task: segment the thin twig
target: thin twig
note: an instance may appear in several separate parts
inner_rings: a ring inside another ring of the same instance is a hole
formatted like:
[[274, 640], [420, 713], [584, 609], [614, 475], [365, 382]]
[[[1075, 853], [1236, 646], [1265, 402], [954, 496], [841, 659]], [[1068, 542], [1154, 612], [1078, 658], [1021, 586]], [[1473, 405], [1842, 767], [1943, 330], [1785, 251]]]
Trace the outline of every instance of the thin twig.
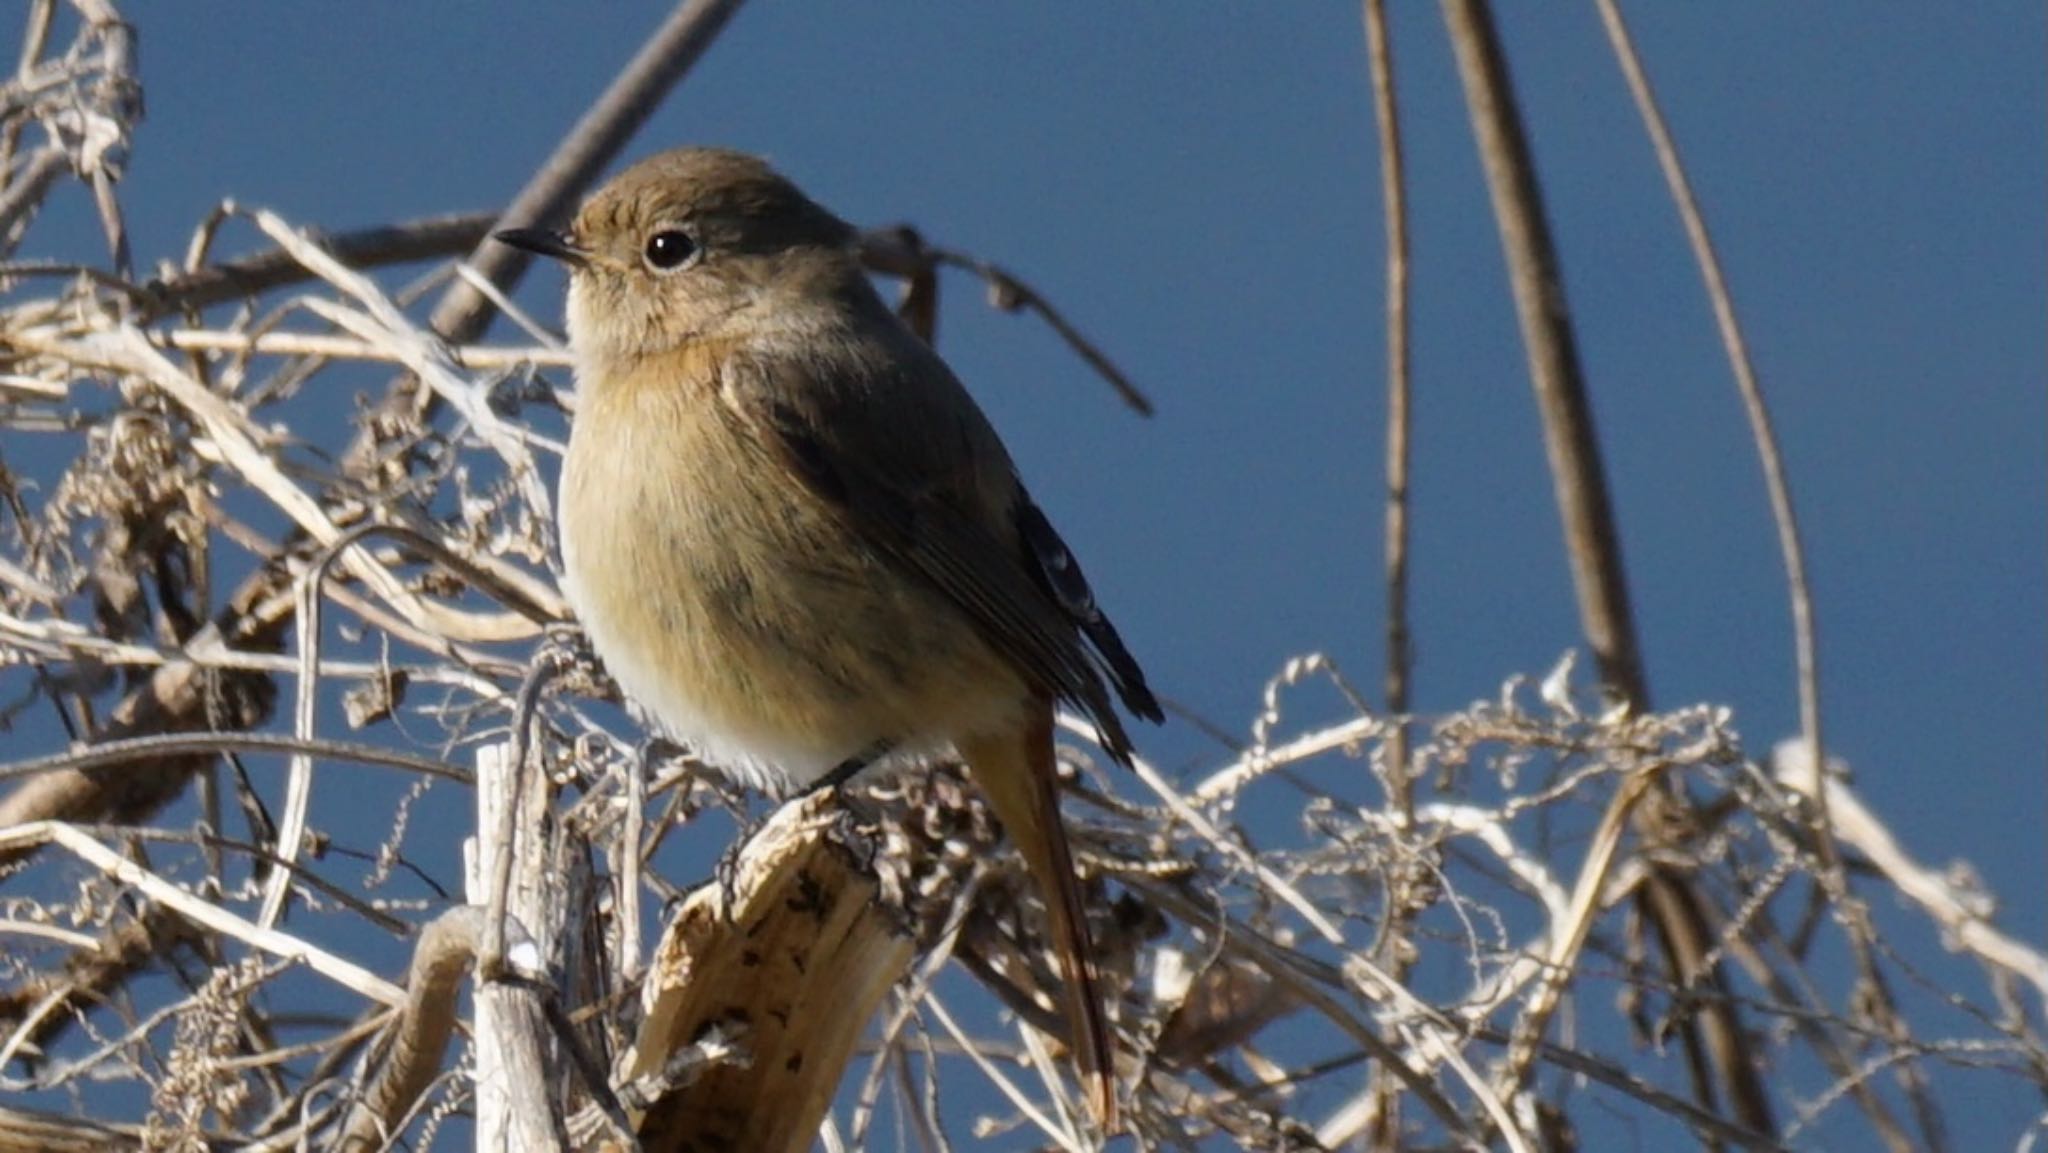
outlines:
[[[387, 345], [359, 339], [324, 334], [281, 331], [258, 333], [197, 329], [168, 331], [163, 338], [166, 345], [179, 350], [281, 356], [303, 356], [398, 363], [403, 355]], [[446, 349], [456, 366], [473, 371], [506, 370], [530, 365], [559, 368], [570, 367], [571, 361], [566, 351], [539, 347], [501, 347], [471, 345]]]
[[1036, 314], [1117, 393], [1127, 406], [1142, 416], [1152, 416], [1155, 410], [1153, 403], [1104, 352], [1082, 334], [1048, 301], [1032, 287], [1004, 269], [986, 260], [953, 250], [933, 247], [926, 250], [934, 262], [970, 270], [980, 277], [988, 287], [992, 304], [1002, 311], [1024, 310]]
[[[452, 257], [471, 251], [487, 237], [497, 217], [497, 213], [470, 213], [432, 217], [344, 233], [310, 233], [310, 238], [350, 268], [369, 269], [393, 264]], [[233, 261], [197, 268], [145, 286], [156, 307], [151, 316], [174, 312], [198, 311], [223, 303], [254, 297], [314, 278], [314, 272], [280, 249]]]
[[[1441, 0], [1487, 178], [1535, 391], [1584, 632], [1608, 689], [1634, 709], [1647, 710], [1650, 697], [1635, 632], [1619, 538], [1569, 316], [1560, 269], [1505, 61], [1489, 11], [1481, 0]], [[1680, 984], [1705, 989], [1701, 1004], [1704, 1037], [1692, 1018], [1681, 1023], [1697, 1095], [1711, 1109], [1717, 1095], [1704, 1063], [1710, 1059], [1744, 1129], [1772, 1132], [1768, 1095], [1746, 1050], [1748, 1041], [1707, 952], [1713, 939], [1699, 900], [1684, 880], [1663, 867], [1654, 867], [1642, 897]], [[1639, 826], [1656, 834], [1658, 805], [1645, 804]]]
[[[501, 224], [522, 226], [555, 220], [581, 195], [661, 104], [669, 90], [685, 76], [740, 6], [740, 0], [685, 0], [648, 38], [641, 48], [498, 217]], [[467, 282], [457, 281], [435, 308], [428, 325], [451, 344], [467, 343], [479, 336], [492, 315], [488, 300]], [[479, 245], [467, 260], [484, 278], [498, 285], [516, 284], [531, 258], [528, 253], [491, 240]]]
[[1816, 829], [1824, 859], [1830, 869], [1841, 869], [1826, 812], [1828, 790], [1820, 786], [1824, 771], [1817, 626], [1797, 514], [1788, 474], [1768, 406], [1735, 311], [1731, 292], [1679, 153], [1615, 0], [1596, 0], [1602, 20], [1662, 170], [1702, 276], [1723, 345], [1751, 428], [1772, 510], [1787, 581], [1794, 635], [1800, 716], [1814, 778], [1808, 790], [1821, 809]]
[[110, 877], [137, 888], [153, 900], [170, 907], [203, 927], [275, 956], [300, 963], [367, 998], [392, 1007], [403, 1002], [403, 991], [355, 964], [293, 936], [258, 926], [138, 865], [70, 825], [56, 822], [34, 822], [0, 829], [0, 849], [17, 850], [27, 845], [56, 844]]
[[1410, 408], [1411, 381], [1409, 303], [1409, 250], [1402, 140], [1396, 105], [1393, 67], [1384, 0], [1365, 0], [1365, 21], [1379, 148], [1386, 254], [1387, 430], [1385, 525], [1386, 620], [1385, 707], [1397, 720], [1388, 742], [1387, 774], [1394, 805], [1402, 813], [1413, 813], [1412, 786], [1408, 771], [1406, 725], [1399, 719], [1409, 711], [1409, 679], [1412, 655], [1408, 616], [1408, 548]]
[[[1393, 723], [1385, 747], [1384, 781], [1394, 810], [1412, 827], [1415, 811], [1406, 724], [1412, 651], [1408, 614], [1410, 438], [1409, 256], [1402, 141], [1396, 103], [1393, 65], [1384, 0], [1365, 0], [1364, 15], [1379, 152], [1386, 253], [1387, 426], [1385, 467], [1387, 486], [1384, 517], [1386, 636], [1384, 676], [1385, 707]], [[1375, 1073], [1374, 1147], [1396, 1147], [1400, 1130], [1398, 1082], [1383, 1069]], [[1397, 979], [1405, 978], [1408, 966], [1402, 955], [1415, 903], [1400, 899], [1390, 903], [1389, 922], [1381, 936], [1383, 961]]]
[[0, 764], [0, 781], [11, 781], [54, 772], [76, 772], [103, 769], [148, 759], [234, 752], [308, 755], [410, 771], [469, 784], [473, 775], [458, 766], [385, 746], [325, 739], [304, 740], [284, 735], [231, 731], [214, 732], [168, 733], [102, 742], [57, 754]]

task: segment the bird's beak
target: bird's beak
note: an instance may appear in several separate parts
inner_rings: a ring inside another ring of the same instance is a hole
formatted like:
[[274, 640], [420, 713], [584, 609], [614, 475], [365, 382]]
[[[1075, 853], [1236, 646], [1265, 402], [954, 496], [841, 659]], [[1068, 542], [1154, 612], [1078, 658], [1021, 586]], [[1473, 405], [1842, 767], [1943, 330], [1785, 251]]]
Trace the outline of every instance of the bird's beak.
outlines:
[[574, 244], [566, 234], [546, 228], [516, 228], [495, 232], [494, 238], [507, 245], [535, 254], [560, 260], [573, 266], [580, 266], [587, 261], [589, 254], [587, 250]]

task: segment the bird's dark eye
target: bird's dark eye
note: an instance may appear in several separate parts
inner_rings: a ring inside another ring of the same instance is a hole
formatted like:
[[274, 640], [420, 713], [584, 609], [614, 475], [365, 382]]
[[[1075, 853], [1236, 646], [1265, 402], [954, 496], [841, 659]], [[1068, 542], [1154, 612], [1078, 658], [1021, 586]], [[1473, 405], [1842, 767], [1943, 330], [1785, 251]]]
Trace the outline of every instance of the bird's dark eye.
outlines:
[[681, 230], [669, 229], [655, 233], [647, 240], [644, 252], [644, 257], [649, 266], [659, 271], [670, 271], [681, 267], [690, 261], [697, 252], [697, 247], [688, 235]]

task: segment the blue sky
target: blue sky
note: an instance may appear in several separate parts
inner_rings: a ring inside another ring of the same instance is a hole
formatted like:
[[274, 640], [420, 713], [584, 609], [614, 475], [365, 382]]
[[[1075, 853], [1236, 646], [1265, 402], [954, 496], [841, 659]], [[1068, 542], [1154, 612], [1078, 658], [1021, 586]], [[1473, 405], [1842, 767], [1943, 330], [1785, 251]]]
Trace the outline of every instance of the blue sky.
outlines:
[[[1378, 179], [1359, 16], [1353, 4], [965, 5], [934, 2], [855, 5], [760, 3], [744, 10], [631, 151], [709, 142], [766, 153], [828, 205], [862, 224], [909, 220], [933, 240], [1002, 262], [1046, 292], [1156, 399], [1157, 418], [1133, 418], [1037, 323], [989, 312], [966, 280], [948, 282], [940, 345], [988, 410], [1160, 690], [1233, 730], [1249, 725], [1262, 683], [1292, 654], [1327, 651], [1367, 687], [1378, 685], [1384, 357]], [[2035, 943], [2048, 936], [2043, 790], [2046, 429], [2042, 8], [2013, 2], [1969, 5], [1629, 5], [1633, 27], [1715, 232], [1778, 424], [1804, 520], [1821, 623], [1828, 732], [1865, 796], [1925, 862], [1969, 858], [2003, 899], [2007, 927]], [[174, 257], [201, 216], [224, 196], [331, 229], [503, 203], [665, 11], [658, 3], [134, 6], [150, 113], [134, 149], [128, 203], [138, 259]], [[1619, 514], [1652, 692], [1659, 706], [1722, 701], [1759, 754], [1797, 726], [1786, 596], [1758, 466], [1683, 238], [1590, 6], [1506, 5], [1502, 26], [1553, 218]], [[1510, 673], [1540, 673], [1580, 639], [1496, 236], [1435, 8], [1395, 4], [1395, 41], [1415, 206], [1415, 703], [1426, 714], [1492, 695]], [[1216, 751], [1182, 725], [1146, 742], [1167, 767], [1201, 764]], [[537, 270], [521, 297], [539, 316], [559, 317], [559, 273]]]

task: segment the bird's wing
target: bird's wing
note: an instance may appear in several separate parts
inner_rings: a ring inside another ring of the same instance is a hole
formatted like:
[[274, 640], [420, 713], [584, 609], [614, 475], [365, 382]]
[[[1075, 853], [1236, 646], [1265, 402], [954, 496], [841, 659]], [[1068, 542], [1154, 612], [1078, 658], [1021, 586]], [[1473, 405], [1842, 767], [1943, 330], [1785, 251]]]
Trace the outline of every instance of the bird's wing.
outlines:
[[1007, 454], [983, 415], [938, 358], [919, 345], [914, 352], [896, 347], [834, 360], [828, 380], [818, 365], [795, 357], [735, 356], [725, 361], [719, 396], [744, 432], [810, 490], [843, 513], [858, 535], [885, 556], [938, 588], [1045, 693], [1070, 703], [1090, 716], [1110, 754], [1126, 761], [1132, 746], [1103, 684], [1105, 671], [1136, 714], [1157, 720], [1160, 712], [1135, 663], [1099, 609], [1073, 557], [1018, 483]]
[[1031, 575], [1093, 647], [1099, 663], [1128, 709], [1141, 718], [1158, 724], [1164, 720], [1163, 711], [1147, 684], [1142, 670], [1129, 652], [1112, 623], [1098, 605], [1078, 561], [1042, 511], [1020, 485], [1014, 507], [1016, 528]]

